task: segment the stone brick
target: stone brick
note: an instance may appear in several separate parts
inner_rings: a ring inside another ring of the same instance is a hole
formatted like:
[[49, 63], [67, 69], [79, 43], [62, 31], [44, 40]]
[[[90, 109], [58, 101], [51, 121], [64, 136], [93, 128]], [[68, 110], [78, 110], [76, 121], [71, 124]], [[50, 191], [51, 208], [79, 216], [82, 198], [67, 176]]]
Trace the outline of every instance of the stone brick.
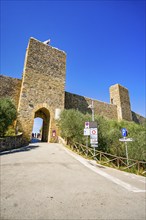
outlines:
[[1, 75], [0, 76], [0, 98], [6, 98], [8, 97], [12, 99], [13, 100], [16, 107], [17, 109], [18, 105], [19, 99], [21, 87], [21, 84], [22, 80], [14, 78]]

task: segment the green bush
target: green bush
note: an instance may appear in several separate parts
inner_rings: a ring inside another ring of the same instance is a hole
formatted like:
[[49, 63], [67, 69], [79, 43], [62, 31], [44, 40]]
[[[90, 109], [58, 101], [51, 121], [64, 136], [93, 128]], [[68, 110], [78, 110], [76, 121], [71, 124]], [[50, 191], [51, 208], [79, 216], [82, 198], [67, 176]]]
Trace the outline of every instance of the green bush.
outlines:
[[16, 118], [17, 117], [17, 113], [16, 108], [11, 99], [6, 98], [2, 98], [1, 100], [0, 98], [0, 136], [4, 136], [9, 126], [12, 125], [12, 124]]
[[139, 125], [133, 122], [126, 122], [124, 121], [120, 123], [123, 127], [125, 126], [128, 131], [128, 137], [133, 138], [133, 142], [127, 142], [128, 150], [129, 157], [133, 159], [146, 161], [146, 129], [145, 125]]
[[67, 140], [67, 142], [75, 141], [76, 142], [83, 142], [83, 134], [84, 122], [84, 118], [82, 113], [76, 110], [70, 109], [72, 110], [64, 110], [61, 114], [60, 118], [59, 125], [61, 132], [61, 136]]
[[15, 136], [16, 134], [15, 133], [15, 129], [11, 126], [9, 127], [8, 128], [6, 132], [5, 131], [5, 136]]
[[[122, 138], [121, 129], [125, 127], [128, 131], [128, 137], [133, 138], [133, 142], [127, 142], [129, 158], [137, 160], [141, 160], [146, 161], [146, 127], [142, 125], [139, 125], [133, 122], [131, 122], [123, 121], [119, 122], [115, 120], [111, 120], [104, 118], [105, 117], [95, 115], [95, 121], [97, 122], [98, 126], [98, 150], [99, 150], [123, 157], [126, 157], [125, 147], [124, 142], [120, 142], [119, 139]], [[61, 136], [67, 140], [68, 142], [75, 141], [73, 142], [78, 142], [84, 144], [86, 143], [86, 138], [83, 134], [84, 125], [86, 121], [91, 121], [91, 115], [87, 114], [85, 115], [78, 111], [72, 109], [70, 110], [64, 110], [61, 115], [61, 118], [59, 122], [59, 126], [61, 131]]]

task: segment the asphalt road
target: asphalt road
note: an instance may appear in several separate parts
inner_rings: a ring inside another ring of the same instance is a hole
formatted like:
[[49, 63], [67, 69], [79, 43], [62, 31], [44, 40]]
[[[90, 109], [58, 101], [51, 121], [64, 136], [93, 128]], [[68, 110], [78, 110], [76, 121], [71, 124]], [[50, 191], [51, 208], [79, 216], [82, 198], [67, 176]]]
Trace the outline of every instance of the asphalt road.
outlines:
[[77, 220], [81, 219], [88, 220], [93, 219], [116, 220], [144, 220], [146, 217], [145, 201], [146, 195], [145, 183], [146, 178], [98, 165], [93, 161], [86, 160], [68, 150], [60, 144], [35, 143], [22, 150], [16, 150], [10, 153], [1, 155], [1, 206], [1, 220], [45, 220], [54, 219], [63, 220], [72, 219]]

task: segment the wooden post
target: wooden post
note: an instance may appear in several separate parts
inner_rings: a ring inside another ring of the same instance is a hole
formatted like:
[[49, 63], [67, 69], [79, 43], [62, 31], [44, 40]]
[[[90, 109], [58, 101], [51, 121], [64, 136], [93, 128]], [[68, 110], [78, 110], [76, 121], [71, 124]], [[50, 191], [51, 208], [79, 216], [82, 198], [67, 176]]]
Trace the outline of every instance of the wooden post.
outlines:
[[100, 162], [101, 160], [101, 151], [100, 153]]
[[117, 157], [117, 165], [119, 169], [119, 157]]
[[138, 173], [139, 174], [140, 169], [140, 165], [139, 161], [137, 161]]

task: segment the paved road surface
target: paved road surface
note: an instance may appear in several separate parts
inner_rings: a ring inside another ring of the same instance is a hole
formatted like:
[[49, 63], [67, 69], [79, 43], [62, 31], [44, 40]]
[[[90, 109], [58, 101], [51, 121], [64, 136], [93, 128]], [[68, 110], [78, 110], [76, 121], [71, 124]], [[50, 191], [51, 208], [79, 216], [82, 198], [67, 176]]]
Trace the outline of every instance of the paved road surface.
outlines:
[[76, 220], [83, 219], [126, 220], [144, 220], [146, 216], [145, 207], [145, 178], [98, 165], [93, 161], [86, 160], [68, 150], [59, 144], [35, 143], [22, 150], [11, 153], [1, 155], [1, 220], [51, 220], [55, 219], [62, 220], [67, 220], [72, 219]]

